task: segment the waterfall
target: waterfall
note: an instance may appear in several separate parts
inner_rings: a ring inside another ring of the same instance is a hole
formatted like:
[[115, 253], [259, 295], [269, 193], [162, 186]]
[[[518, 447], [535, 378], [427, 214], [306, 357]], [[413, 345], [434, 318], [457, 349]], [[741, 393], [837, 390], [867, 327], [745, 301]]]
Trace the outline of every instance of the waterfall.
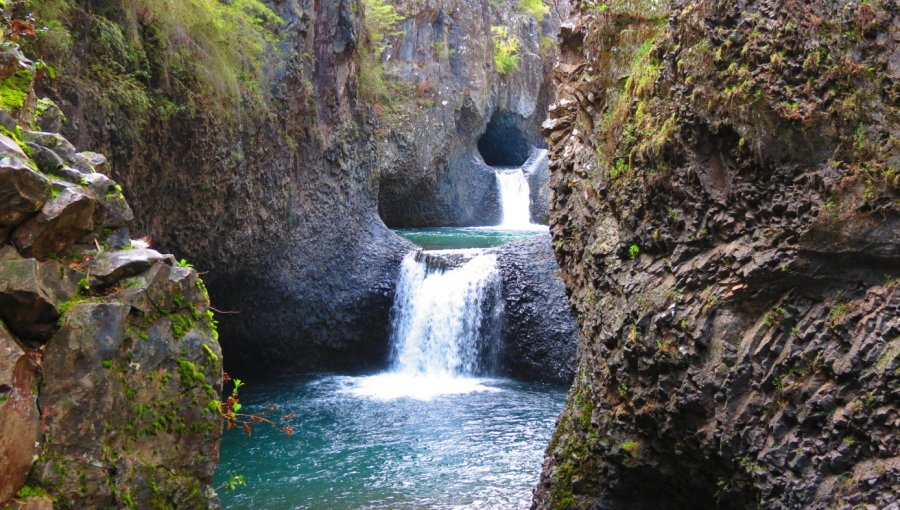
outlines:
[[498, 346], [502, 313], [501, 283], [498, 272], [496, 255], [478, 249], [459, 250], [420, 251], [407, 254], [402, 262], [394, 304], [391, 311], [390, 334], [392, 364], [390, 372], [364, 378], [359, 385], [352, 389], [353, 393], [387, 400], [402, 397], [426, 400], [442, 395], [498, 390], [477, 377], [492, 369]]
[[502, 220], [500, 227], [512, 230], [530, 228], [532, 227], [530, 216], [530, 192], [528, 183], [523, 168], [507, 169], [497, 169], [495, 173], [501, 197]]
[[499, 280], [496, 267], [496, 256], [476, 250], [448, 250], [446, 259], [441, 252], [416, 253], [408, 254], [402, 264], [395, 301], [391, 316], [391, 342], [393, 349], [393, 370], [400, 373], [430, 376], [473, 376], [486, 367], [486, 360], [482, 359], [484, 352], [489, 351], [494, 338], [484, 338], [497, 322], [496, 314], [499, 303]]
[[544, 226], [531, 223], [531, 194], [527, 176], [540, 169], [541, 164], [546, 166], [548, 151], [544, 149], [534, 149], [526, 162], [520, 167], [495, 167], [495, 174], [500, 194], [502, 221], [498, 228], [510, 230], [543, 230]]

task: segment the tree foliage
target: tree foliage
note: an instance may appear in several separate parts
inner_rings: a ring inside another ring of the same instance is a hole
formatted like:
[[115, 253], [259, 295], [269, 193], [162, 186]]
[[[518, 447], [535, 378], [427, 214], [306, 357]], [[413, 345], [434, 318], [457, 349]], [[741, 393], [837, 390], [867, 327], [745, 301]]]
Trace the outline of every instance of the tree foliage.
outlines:
[[516, 69], [518, 65], [519, 55], [518, 57], [519, 39], [515, 34], [511, 34], [506, 26], [492, 26], [492, 36], [494, 47], [493, 58], [497, 72], [504, 75], [509, 73]]

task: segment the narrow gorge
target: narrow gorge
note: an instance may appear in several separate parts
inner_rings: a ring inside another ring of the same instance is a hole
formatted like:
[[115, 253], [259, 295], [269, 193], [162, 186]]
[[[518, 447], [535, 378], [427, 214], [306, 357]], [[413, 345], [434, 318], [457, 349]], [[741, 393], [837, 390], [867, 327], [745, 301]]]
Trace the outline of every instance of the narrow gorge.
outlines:
[[900, 461], [898, 270], [900, 263], [900, 9], [893, 0], [585, 0], [0, 0], [0, 460], [0, 508], [14, 510], [135, 508], [318, 509], [898, 509]]

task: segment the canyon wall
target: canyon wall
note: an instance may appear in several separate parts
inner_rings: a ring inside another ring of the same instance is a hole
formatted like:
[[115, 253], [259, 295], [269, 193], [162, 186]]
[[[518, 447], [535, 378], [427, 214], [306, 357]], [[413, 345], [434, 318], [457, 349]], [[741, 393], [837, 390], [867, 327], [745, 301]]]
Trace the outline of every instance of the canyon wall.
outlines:
[[42, 68], [23, 57], [15, 45], [7, 43], [0, 51], [0, 210], [0, 459], [0, 506], [12, 508], [208, 508], [219, 505], [211, 480], [218, 458], [218, 440], [222, 431], [222, 414], [218, 406], [223, 382], [221, 351], [207, 292], [196, 270], [172, 257], [132, 242], [129, 228], [134, 216], [120, 185], [111, 179], [108, 159], [94, 152], [80, 152], [60, 134], [44, 131], [54, 124], [59, 112], [51, 102], [37, 99], [31, 86]]
[[[524, 144], [541, 145], [539, 125], [553, 92], [544, 79], [553, 58], [561, 8], [555, 8], [540, 20], [515, 8], [518, 2], [458, 1], [396, 2], [402, 22], [384, 32], [385, 53], [379, 58], [360, 1], [271, 0], [267, 4], [283, 23], [268, 23], [274, 35], [263, 61], [264, 80], [261, 90], [242, 89], [239, 104], [212, 100], [210, 94], [172, 94], [163, 85], [173, 79], [153, 70], [161, 65], [151, 51], [157, 37], [151, 17], [132, 24], [143, 15], [124, 0], [103, 8], [81, 3], [67, 23], [75, 38], [66, 56], [75, 61], [41, 90], [57, 100], [69, 120], [61, 129], [75, 144], [111, 154], [114, 176], [123, 182], [135, 211], [137, 231], [152, 235], [156, 246], [181, 253], [202, 270], [221, 317], [222, 339], [233, 370], [287, 366], [298, 369], [361, 368], [384, 366], [388, 355], [387, 322], [400, 260], [412, 246], [390, 232], [385, 225], [400, 226], [493, 223], [499, 216], [496, 185], [476, 146], [493, 118], [499, 133], [512, 133]], [[151, 105], [143, 123], [129, 117], [130, 95], [107, 100], [98, 94], [93, 70], [112, 60], [128, 65], [119, 81], [131, 80], [148, 89]], [[494, 71], [492, 26], [505, 26], [519, 41], [517, 68], [504, 76]], [[111, 55], [103, 41], [118, 38], [133, 42], [124, 56]]]
[[561, 30], [557, 100], [544, 127], [551, 144], [553, 201], [551, 219], [555, 250], [581, 328], [578, 373], [548, 452], [533, 508], [675, 509], [722, 508], [895, 508], [900, 476], [898, 421], [900, 214], [898, 83], [900, 72], [900, 18], [894, 2], [686, 1], [583, 3]]

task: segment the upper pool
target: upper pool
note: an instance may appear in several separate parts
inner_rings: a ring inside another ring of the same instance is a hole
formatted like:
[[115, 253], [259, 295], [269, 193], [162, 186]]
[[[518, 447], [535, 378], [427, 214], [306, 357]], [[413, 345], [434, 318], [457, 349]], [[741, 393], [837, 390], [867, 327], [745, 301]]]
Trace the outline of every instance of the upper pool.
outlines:
[[500, 227], [447, 227], [396, 229], [396, 233], [413, 243], [427, 250], [473, 248], [487, 248], [500, 246], [518, 240], [548, 232], [548, 227], [540, 225], [533, 225], [526, 229], [504, 229]]

